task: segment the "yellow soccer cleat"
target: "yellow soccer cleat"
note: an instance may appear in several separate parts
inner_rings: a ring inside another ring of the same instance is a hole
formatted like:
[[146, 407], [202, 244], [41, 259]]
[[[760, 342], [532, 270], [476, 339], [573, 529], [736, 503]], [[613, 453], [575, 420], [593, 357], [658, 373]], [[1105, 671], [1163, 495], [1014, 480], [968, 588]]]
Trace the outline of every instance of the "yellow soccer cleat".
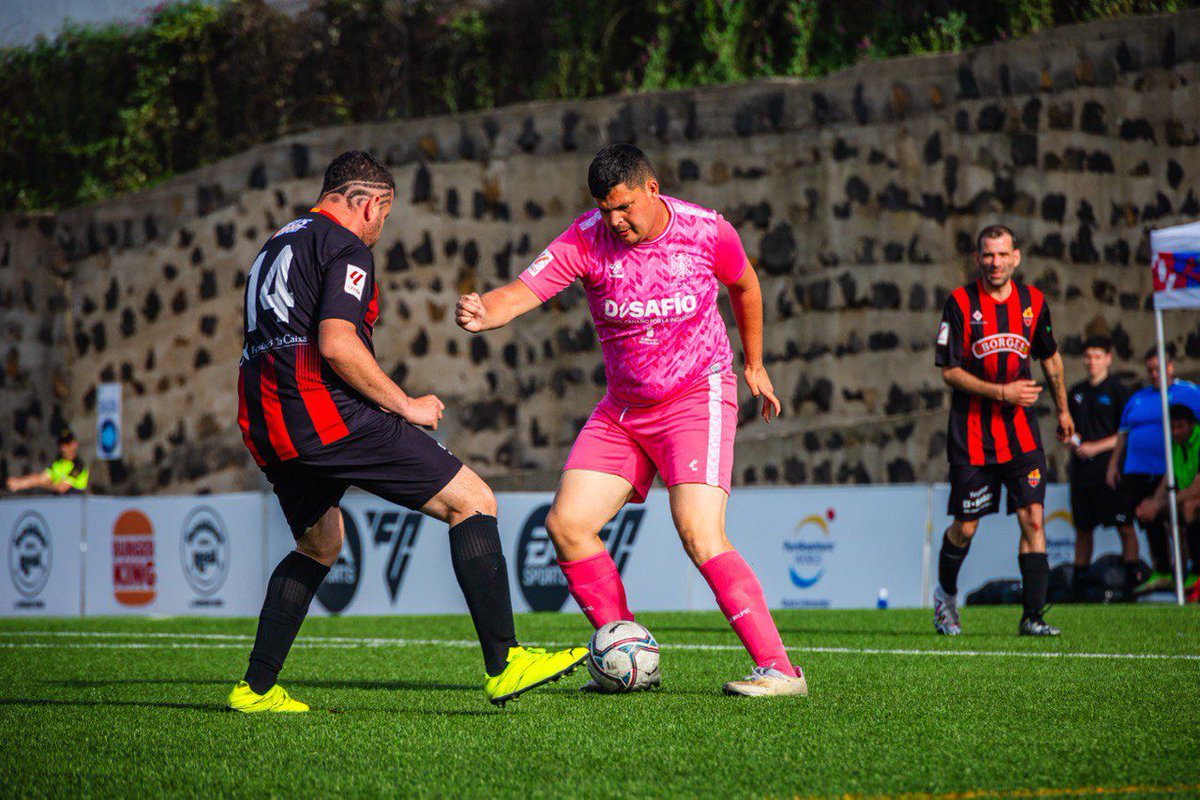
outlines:
[[484, 690], [490, 702], [501, 706], [532, 689], [547, 683], [556, 681], [574, 671], [587, 657], [587, 648], [576, 647], [551, 653], [544, 648], [522, 647], [509, 648], [506, 667], [499, 675], [486, 678]]
[[231, 691], [227, 700], [227, 709], [244, 713], [274, 712], [287, 713], [309, 712], [309, 705], [294, 699], [280, 685], [274, 685], [264, 694], [256, 694], [245, 681], [239, 681]]

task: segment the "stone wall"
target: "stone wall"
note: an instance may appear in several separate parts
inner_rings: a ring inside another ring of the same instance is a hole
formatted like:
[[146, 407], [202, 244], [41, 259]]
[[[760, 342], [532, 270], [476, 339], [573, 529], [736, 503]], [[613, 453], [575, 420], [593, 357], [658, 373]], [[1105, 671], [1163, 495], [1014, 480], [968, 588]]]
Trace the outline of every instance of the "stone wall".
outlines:
[[[578, 286], [506, 329], [481, 337], [465, 336], [452, 322], [453, 303], [462, 290], [484, 290], [510, 280], [576, 215], [591, 205], [583, 180], [591, 154], [608, 141], [634, 141], [655, 159], [666, 191], [722, 211], [736, 225], [763, 279], [767, 321], [766, 358], [786, 415], [769, 427], [752, 415], [746, 389], [734, 481], [744, 484], [886, 482], [943, 479], [946, 392], [932, 363], [932, 338], [947, 294], [967, 278], [973, 233], [984, 224], [1003, 220], [1024, 236], [1024, 277], [1047, 291], [1071, 381], [1082, 378], [1081, 343], [1087, 332], [1107, 332], [1116, 339], [1119, 370], [1139, 374], [1141, 352], [1153, 342], [1147, 230], [1200, 217], [1200, 12], [1072, 27], [967, 53], [867, 64], [819, 81], [779, 80], [595, 100], [510, 107], [489, 113], [313, 131], [247, 152], [138, 195], [45, 217], [0, 216], [0, 292], [5, 364], [0, 412], [15, 423], [1, 431], [2, 470], [20, 471], [47, 458], [52, 417], [68, 417], [93, 453], [96, 383], [120, 379], [125, 385], [126, 458], [95, 475], [98, 488], [126, 492], [227, 490], [262, 485], [236, 431], [234, 394], [245, 274], [263, 239], [314, 200], [327, 159], [350, 147], [369, 148], [393, 164], [401, 201], [375, 251], [383, 308], [375, 339], [382, 365], [410, 392], [437, 392], [450, 406], [443, 439], [499, 488], [549, 488], [579, 427], [604, 389], [598, 346]], [[1179, 314], [1167, 323], [1188, 370], [1200, 355], [1200, 328], [1195, 314]], [[1052, 472], [1061, 466], [1061, 451], [1052, 446]]]

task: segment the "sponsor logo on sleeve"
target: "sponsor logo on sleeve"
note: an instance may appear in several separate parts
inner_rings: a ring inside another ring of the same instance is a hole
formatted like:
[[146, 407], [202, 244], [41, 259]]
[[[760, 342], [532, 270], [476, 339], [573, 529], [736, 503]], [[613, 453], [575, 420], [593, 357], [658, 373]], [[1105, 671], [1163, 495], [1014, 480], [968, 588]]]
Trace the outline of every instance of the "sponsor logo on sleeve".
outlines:
[[972, 351], [976, 358], [982, 358], [1002, 352], [1011, 352], [1023, 359], [1027, 358], [1029, 354], [1030, 344], [1026, 338], [1017, 334], [1007, 333], [996, 333], [978, 340], [972, 346]]
[[947, 322], [943, 321], [940, 325], [937, 336], [937, 344], [940, 346], [944, 346], [948, 344], [949, 338], [949, 326]]
[[536, 277], [553, 259], [553, 254], [549, 250], [544, 250], [530, 265], [525, 272], [531, 278]]
[[366, 271], [353, 265], [348, 265], [345, 278], [344, 291], [359, 300], [363, 299], [362, 298], [366, 280]]

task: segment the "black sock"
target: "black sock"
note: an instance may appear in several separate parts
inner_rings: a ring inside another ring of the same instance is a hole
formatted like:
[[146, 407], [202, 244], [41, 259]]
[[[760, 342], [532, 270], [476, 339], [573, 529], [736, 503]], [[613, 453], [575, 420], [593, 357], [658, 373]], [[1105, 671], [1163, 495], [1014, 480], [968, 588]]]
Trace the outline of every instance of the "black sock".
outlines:
[[282, 559], [270, 577], [245, 680], [254, 692], [262, 694], [274, 685], [292, 644], [301, 626], [313, 597], [330, 568], [294, 550]]
[[947, 534], [944, 534], [942, 545], [939, 555], [938, 570], [938, 576], [939, 582], [944, 592], [953, 597], [957, 594], [957, 579], [964, 560], [969, 550], [970, 543], [963, 547], [952, 544]]
[[1022, 580], [1024, 613], [1022, 619], [1040, 619], [1045, 602], [1048, 588], [1049, 569], [1048, 558], [1045, 553], [1025, 553], [1019, 555], [1019, 564]]
[[506, 562], [502, 549], [495, 516], [478, 514], [449, 529], [450, 548], [454, 572], [467, 603], [482, 649], [487, 673], [493, 676], [502, 672], [506, 665], [509, 647], [517, 646]]

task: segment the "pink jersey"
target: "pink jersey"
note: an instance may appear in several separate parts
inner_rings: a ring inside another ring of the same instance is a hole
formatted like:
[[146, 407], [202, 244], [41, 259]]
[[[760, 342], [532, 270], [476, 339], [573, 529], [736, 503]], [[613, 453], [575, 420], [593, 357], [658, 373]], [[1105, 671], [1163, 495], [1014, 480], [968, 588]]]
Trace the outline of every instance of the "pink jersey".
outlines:
[[581, 278], [602, 347], [609, 395], [626, 406], [654, 405], [681, 393], [709, 375], [732, 372], [731, 344], [717, 306], [719, 283], [731, 284], [741, 277], [747, 260], [736, 230], [715, 211], [662, 195], [671, 215], [666, 229], [657, 238], [630, 247], [610, 232], [597, 208], [579, 217], [519, 277], [544, 302]]

